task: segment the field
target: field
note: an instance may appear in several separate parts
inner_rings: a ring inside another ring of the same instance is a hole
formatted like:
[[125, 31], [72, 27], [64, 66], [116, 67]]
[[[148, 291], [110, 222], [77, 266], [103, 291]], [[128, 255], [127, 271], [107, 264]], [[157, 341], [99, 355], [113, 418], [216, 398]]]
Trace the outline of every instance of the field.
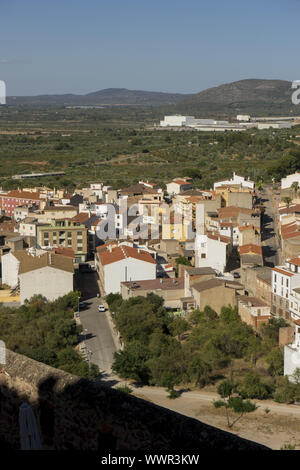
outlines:
[[229, 176], [234, 170], [254, 179], [270, 181], [272, 176], [271, 166], [291, 150], [299, 147], [299, 127], [274, 132], [251, 130], [240, 133], [205, 133], [189, 130], [180, 132], [156, 129], [152, 127], [163, 117], [163, 109], [126, 107], [120, 108], [86, 109], [5, 107], [0, 109], [0, 184], [5, 190], [16, 186], [16, 181], [11, 179], [13, 174], [64, 170], [67, 174], [59, 178], [32, 179], [18, 182], [19, 186], [33, 186], [41, 184], [66, 186], [69, 190], [96, 180], [113, 185], [116, 189], [136, 182], [140, 179], [154, 180], [163, 185], [174, 176], [193, 176], [195, 187], [210, 189], [215, 180]]

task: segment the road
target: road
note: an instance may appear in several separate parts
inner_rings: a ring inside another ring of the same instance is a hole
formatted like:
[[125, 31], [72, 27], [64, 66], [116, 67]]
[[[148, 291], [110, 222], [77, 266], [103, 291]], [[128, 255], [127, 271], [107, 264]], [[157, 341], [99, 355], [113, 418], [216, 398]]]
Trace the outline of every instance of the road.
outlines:
[[110, 374], [114, 354], [117, 349], [116, 341], [112, 332], [111, 324], [108, 317], [110, 314], [108, 311], [104, 312], [98, 312], [98, 304], [104, 303], [104, 299], [96, 296], [99, 292], [97, 281], [97, 275], [94, 271], [90, 273], [86, 272], [79, 275], [79, 289], [82, 293], [82, 298], [86, 305], [86, 307], [80, 310], [80, 319], [83, 329], [84, 329], [82, 337], [87, 349], [91, 351], [91, 362], [97, 365], [101, 371]]
[[277, 233], [278, 229], [277, 220], [277, 208], [279, 200], [279, 195], [274, 194], [273, 190], [271, 186], [265, 186], [261, 193], [261, 197], [262, 203], [265, 207], [265, 213], [263, 214], [262, 225], [262, 242], [265, 265], [272, 267], [280, 264], [281, 260], [280, 246]]

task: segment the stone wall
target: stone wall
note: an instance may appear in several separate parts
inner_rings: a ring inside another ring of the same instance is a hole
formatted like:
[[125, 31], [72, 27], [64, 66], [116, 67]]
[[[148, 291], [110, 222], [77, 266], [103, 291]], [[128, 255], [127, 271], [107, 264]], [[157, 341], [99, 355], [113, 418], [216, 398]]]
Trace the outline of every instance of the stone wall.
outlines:
[[73, 450], [95, 450], [102, 453], [117, 450], [140, 450], [162, 452], [222, 449], [235, 450], [259, 450], [265, 447], [230, 434], [200, 422], [115, 390], [106, 385], [79, 378], [7, 350], [6, 366], [0, 370], [0, 442], [14, 449], [19, 449], [18, 413], [20, 404], [25, 401], [31, 404], [37, 417], [41, 432], [44, 449]]

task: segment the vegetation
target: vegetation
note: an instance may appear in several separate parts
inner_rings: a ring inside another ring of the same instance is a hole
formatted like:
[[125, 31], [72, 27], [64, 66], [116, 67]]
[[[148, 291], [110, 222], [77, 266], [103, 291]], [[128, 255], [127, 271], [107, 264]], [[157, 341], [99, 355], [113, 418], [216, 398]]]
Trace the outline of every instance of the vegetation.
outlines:
[[[233, 427], [235, 423], [241, 419], [244, 413], [249, 413], [254, 411], [257, 409], [256, 405], [249, 400], [245, 400], [239, 393], [236, 389], [236, 385], [228, 380], [224, 380], [217, 388], [218, 393], [220, 396], [222, 398], [213, 402], [215, 407], [218, 408], [224, 407], [226, 411], [227, 424], [229, 428]], [[231, 410], [239, 416], [232, 419], [229, 412]]]
[[[175, 317], [163, 307], [163, 299], [151, 293], [146, 297], [137, 297], [124, 301], [120, 294], [110, 294], [106, 299], [125, 344], [124, 349], [116, 353], [113, 368], [120, 377], [148, 384], [166, 387], [171, 397], [176, 391], [175, 386], [186, 384], [198, 387], [216, 383], [224, 377], [229, 377], [232, 383], [235, 374], [235, 391], [242, 400], [253, 398], [264, 399], [276, 396], [286, 398], [286, 391], [282, 392], [283, 357], [282, 349], [278, 347], [278, 336], [279, 328], [287, 324], [282, 320], [273, 319], [262, 331], [259, 336], [250, 326], [241, 321], [236, 308], [223, 307], [220, 317], [208, 306], [203, 312], [196, 310], [187, 318]], [[296, 400], [296, 391], [291, 398]]]
[[162, 118], [166, 110], [162, 108], [136, 108], [132, 107], [93, 109], [43, 108], [31, 108], [25, 107], [5, 107], [0, 109], [0, 168], [1, 172], [0, 185], [5, 189], [15, 188], [17, 182], [11, 178], [12, 174], [37, 172], [64, 171], [65, 175], [58, 177], [47, 177], [40, 179], [29, 179], [18, 181], [18, 185], [25, 187], [45, 184], [51, 187], [63, 186], [71, 190], [96, 180], [100, 180], [117, 188], [138, 182], [141, 177], [155, 181], [163, 187], [167, 181], [176, 176], [192, 176], [195, 188], [210, 189], [214, 181], [230, 176], [234, 170], [261, 182], [271, 182], [272, 176], [277, 180], [288, 172], [300, 169], [298, 126], [288, 129], [259, 131], [254, 129], [239, 133], [199, 132], [191, 129], [180, 132], [154, 129], [153, 124]]
[[65, 296], [60, 298], [53, 302], [49, 302], [45, 303], [42, 296], [35, 296], [28, 302], [18, 308], [13, 308], [0, 306], [0, 322], [1, 338], [5, 343], [7, 348], [36, 360], [79, 376], [90, 378], [96, 378], [99, 374], [98, 367], [92, 364], [89, 371], [88, 364], [82, 358], [74, 347], [79, 343], [79, 336], [81, 329], [74, 320], [74, 310], [76, 309], [78, 300], [78, 293], [72, 292]]

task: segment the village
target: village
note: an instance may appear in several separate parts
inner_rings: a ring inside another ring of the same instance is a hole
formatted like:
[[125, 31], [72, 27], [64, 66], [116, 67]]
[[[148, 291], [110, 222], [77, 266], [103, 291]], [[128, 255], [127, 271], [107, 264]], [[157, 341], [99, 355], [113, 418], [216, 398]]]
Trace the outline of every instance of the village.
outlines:
[[300, 349], [300, 199], [299, 194], [300, 172], [281, 179], [281, 187], [263, 186], [234, 173], [231, 179], [214, 182], [214, 187], [205, 191], [192, 189], [192, 179], [184, 177], [170, 181], [164, 190], [153, 182], [141, 181], [129, 187], [117, 190], [96, 182], [69, 195], [65, 190], [42, 187], [18, 189], [0, 193], [1, 217], [0, 231], [1, 279], [0, 301], [6, 306], [20, 306], [39, 294], [46, 301], [52, 301], [74, 290], [79, 292], [76, 321], [82, 323], [85, 333], [81, 350], [88, 360], [94, 361], [103, 370], [111, 371], [114, 352], [123, 347], [122, 339], [113, 324], [113, 312], [109, 315], [105, 299], [107, 295], [119, 293], [124, 300], [153, 293], [163, 298], [165, 307], [178, 316], [185, 317], [196, 309], [203, 311], [207, 305], [219, 315], [223, 306], [237, 307], [240, 318], [257, 332], [273, 318], [283, 318], [289, 326], [280, 329], [279, 346], [285, 346], [285, 375], [291, 376], [299, 364], [296, 359]]

